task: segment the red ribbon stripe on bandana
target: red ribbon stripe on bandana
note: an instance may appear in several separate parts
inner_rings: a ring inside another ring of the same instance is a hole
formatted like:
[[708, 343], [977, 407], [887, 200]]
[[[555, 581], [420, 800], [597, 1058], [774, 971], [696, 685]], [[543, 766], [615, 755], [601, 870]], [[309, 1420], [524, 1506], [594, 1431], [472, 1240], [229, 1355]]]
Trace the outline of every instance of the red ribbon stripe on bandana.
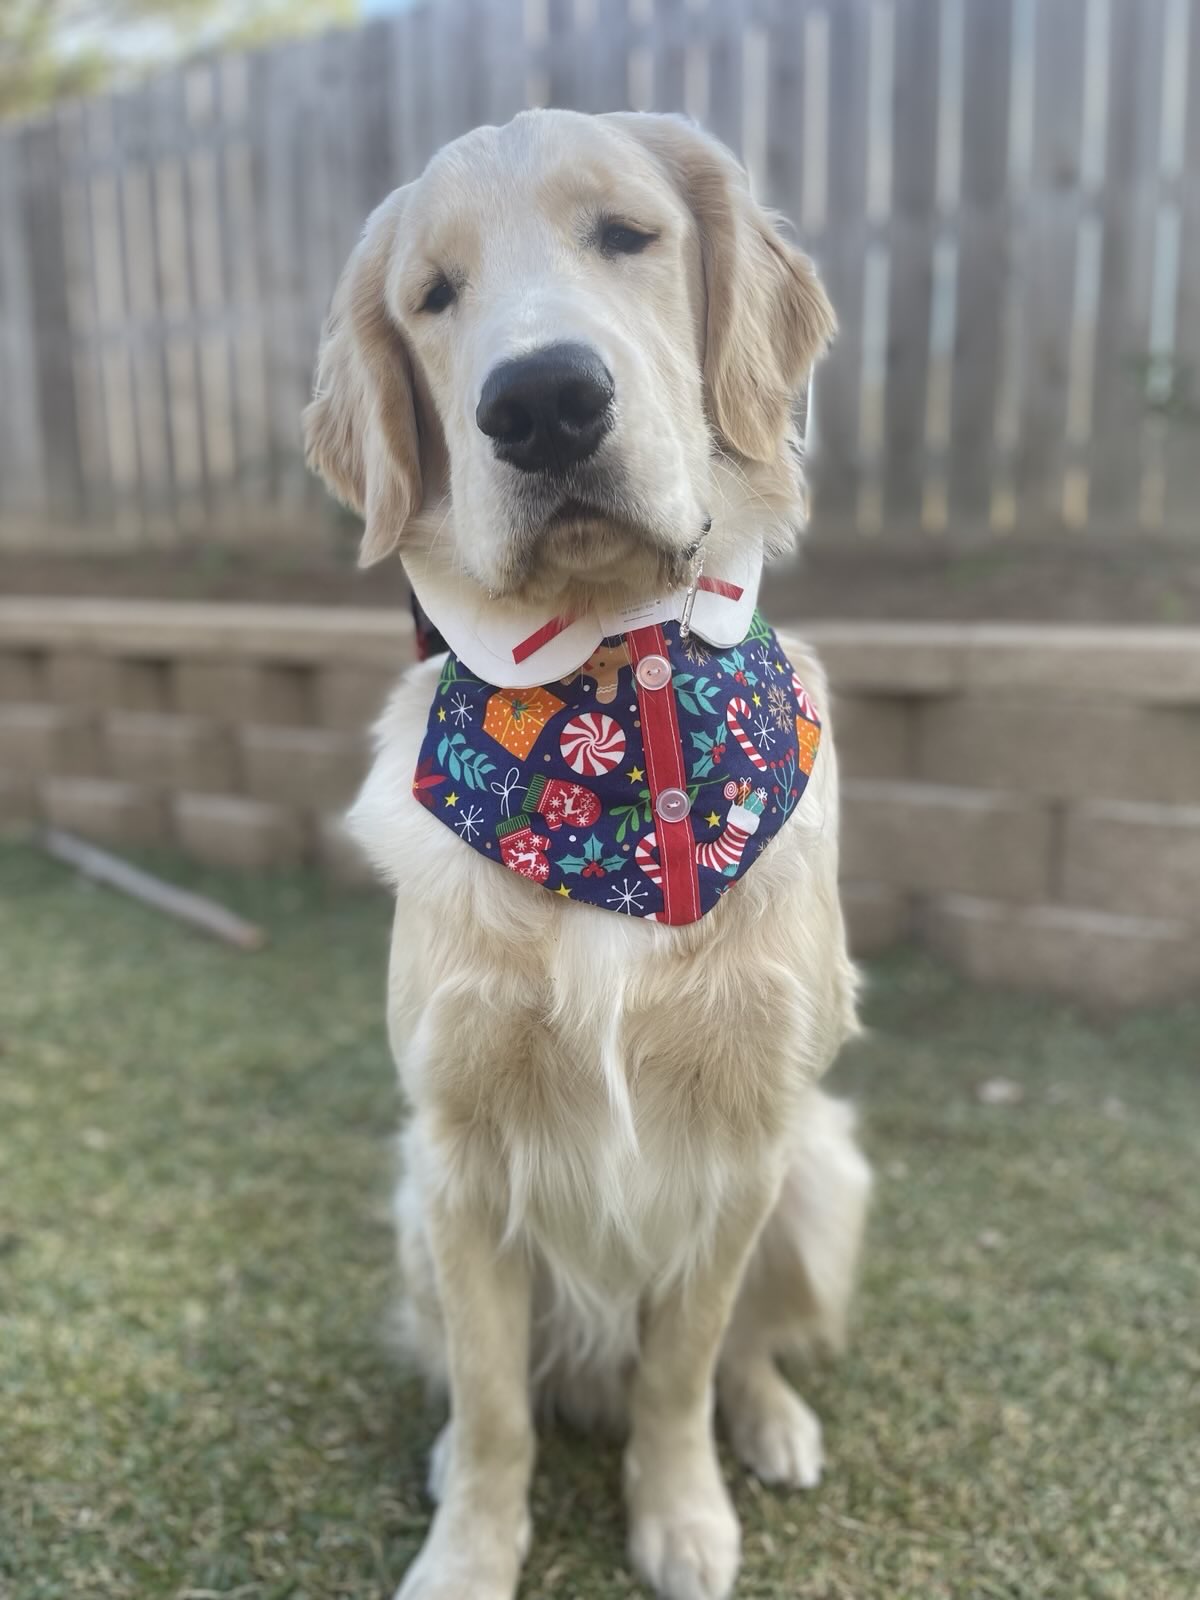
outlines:
[[638, 679], [637, 667], [646, 655], [669, 660], [669, 647], [660, 625], [631, 630], [625, 638], [634, 674], [646, 759], [647, 777], [655, 818], [663, 892], [663, 922], [679, 925], [697, 920], [701, 913], [694, 834], [689, 816], [670, 822], [657, 813], [658, 799], [665, 789], [686, 791], [687, 781], [675, 696], [669, 678], [661, 688], [645, 688]]
[[522, 641], [512, 648], [512, 656], [515, 664], [521, 664], [539, 649], [560, 634], [576, 620], [571, 614], [563, 614], [552, 619]]
[[[515, 664], [520, 665], [538, 650], [558, 636], [577, 619], [573, 614], [562, 614], [551, 619], [513, 647], [512, 658]], [[699, 589], [736, 602], [741, 599], [744, 591], [740, 585], [724, 580], [701, 576], [698, 585]]]
[[743, 587], [728, 581], [702, 576], [699, 580], [697, 586], [700, 590], [717, 594], [724, 598], [736, 601], [740, 600], [744, 592]]

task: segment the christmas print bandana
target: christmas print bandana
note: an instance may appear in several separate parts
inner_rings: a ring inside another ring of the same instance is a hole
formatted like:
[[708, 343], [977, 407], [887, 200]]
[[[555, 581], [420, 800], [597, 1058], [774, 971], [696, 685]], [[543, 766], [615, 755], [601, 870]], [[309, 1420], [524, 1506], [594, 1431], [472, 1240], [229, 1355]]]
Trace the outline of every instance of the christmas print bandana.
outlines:
[[821, 740], [819, 715], [766, 622], [757, 611], [745, 640], [722, 651], [668, 621], [604, 640], [577, 672], [563, 681], [532, 688], [500, 688], [476, 678], [450, 653], [442, 669], [413, 784], [415, 798], [473, 850], [560, 896], [637, 917], [679, 924], [695, 921], [734, 885], [798, 806]]

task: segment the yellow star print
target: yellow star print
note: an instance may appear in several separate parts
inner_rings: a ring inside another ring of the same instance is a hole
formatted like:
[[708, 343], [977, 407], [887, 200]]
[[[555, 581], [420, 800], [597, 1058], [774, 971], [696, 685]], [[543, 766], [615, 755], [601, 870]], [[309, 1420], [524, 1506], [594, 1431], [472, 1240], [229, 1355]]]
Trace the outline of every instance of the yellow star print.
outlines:
[[714, 811], [709, 813], [705, 820], [711, 826], [718, 826], [720, 819], [717, 813]]
[[437, 714], [437, 718], [439, 722], [444, 722], [446, 719], [446, 713], [444, 708], [439, 708]]
[[643, 781], [644, 776], [643, 770], [636, 766], [629, 771], [627, 775], [631, 782]]
[[757, 692], [755, 692], [752, 698], [753, 704], [756, 708], [762, 706], [761, 698]]
[[774, 664], [775, 671], [780, 674], [784, 672], [784, 667], [782, 663], [776, 662]]
[[571, 895], [571, 890], [564, 884], [558, 887], [554, 892], [560, 896], [568, 899]]
[[459, 798], [456, 792], [452, 792], [447, 796], [445, 798], [445, 805], [448, 807], [452, 807], [457, 804]]

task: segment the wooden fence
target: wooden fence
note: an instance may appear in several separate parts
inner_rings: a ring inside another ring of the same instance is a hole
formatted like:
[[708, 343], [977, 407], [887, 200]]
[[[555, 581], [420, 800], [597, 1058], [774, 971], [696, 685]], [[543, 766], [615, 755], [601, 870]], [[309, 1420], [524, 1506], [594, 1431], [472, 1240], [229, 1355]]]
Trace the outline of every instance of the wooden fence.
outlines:
[[439, 0], [356, 30], [192, 64], [141, 87], [0, 131], [0, 541], [104, 544], [320, 535], [333, 513], [302, 465], [298, 426], [322, 315], [338, 271], [370, 207], [457, 132], [533, 104], [687, 110], [742, 153], [758, 192], [789, 215], [824, 272], [844, 330], [818, 378], [814, 426], [818, 533], [971, 537], [990, 531], [1196, 534], [1200, 499], [1200, 0]]

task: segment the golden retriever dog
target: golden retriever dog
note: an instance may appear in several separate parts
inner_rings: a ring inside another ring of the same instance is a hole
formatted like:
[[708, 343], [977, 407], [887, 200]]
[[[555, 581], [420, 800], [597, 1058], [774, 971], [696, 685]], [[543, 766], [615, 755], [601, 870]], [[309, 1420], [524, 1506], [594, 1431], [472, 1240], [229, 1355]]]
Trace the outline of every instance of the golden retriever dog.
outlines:
[[[612, 619], [640, 616], [648, 601], [679, 624], [679, 648], [711, 598], [698, 574], [751, 609], [762, 558], [789, 548], [806, 513], [792, 406], [834, 330], [833, 314], [810, 264], [754, 200], [729, 152], [679, 118], [526, 112], [504, 128], [480, 127], [440, 153], [371, 217], [338, 285], [305, 418], [309, 460], [364, 523], [364, 565], [399, 552], [419, 597], [456, 653], [405, 675], [377, 728], [377, 754], [349, 825], [397, 897], [388, 991], [389, 1032], [409, 1113], [396, 1203], [406, 1338], [420, 1369], [448, 1389], [450, 1419], [433, 1449], [429, 1536], [398, 1590], [402, 1600], [511, 1600], [532, 1534], [527, 1505], [539, 1415], [553, 1413], [623, 1435], [630, 1561], [666, 1600], [716, 1600], [731, 1593], [739, 1566], [740, 1528], [717, 1460], [718, 1413], [733, 1450], [766, 1483], [813, 1486], [823, 1469], [819, 1422], [776, 1363], [788, 1352], [842, 1337], [870, 1186], [847, 1107], [816, 1085], [855, 1028], [855, 976], [847, 952], [837, 887], [837, 777], [820, 665], [798, 644], [783, 646], [825, 734], [795, 813], [705, 914], [616, 915], [605, 904], [568, 903], [605, 873], [603, 860], [551, 893], [530, 828], [521, 863], [469, 846], [470, 825], [446, 826], [459, 794], [438, 792], [432, 810], [413, 794], [432, 707], [443, 721], [450, 697], [438, 700], [460, 657], [515, 721], [529, 700], [564, 706], [571, 694], [607, 705], [587, 726], [608, 728], [608, 711], [635, 714], [634, 664]], [[550, 618], [546, 672], [501, 676], [505, 643]], [[671, 664], [637, 657], [639, 696], [659, 687]], [[500, 793], [502, 761], [478, 770], [479, 797]], [[661, 838], [680, 818], [657, 798]]]

